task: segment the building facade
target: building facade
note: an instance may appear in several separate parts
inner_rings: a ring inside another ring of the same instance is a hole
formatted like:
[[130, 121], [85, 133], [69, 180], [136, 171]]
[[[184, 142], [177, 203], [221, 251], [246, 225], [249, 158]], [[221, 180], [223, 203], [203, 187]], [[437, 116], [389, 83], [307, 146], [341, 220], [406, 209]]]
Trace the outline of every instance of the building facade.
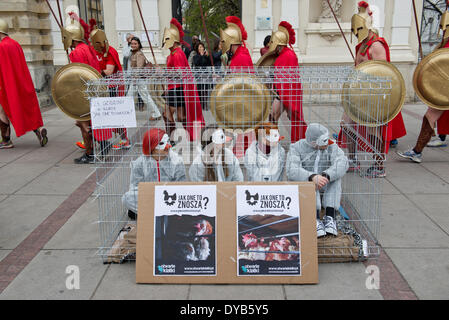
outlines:
[[[263, 39], [273, 31], [282, 20], [290, 21], [297, 34], [297, 42], [294, 47], [302, 65], [311, 65], [354, 64], [351, 55], [329, 8], [326, 0], [241, 0], [241, 17], [248, 33], [247, 45], [255, 63], [260, 57], [259, 49], [263, 46]], [[49, 104], [49, 82], [57, 67], [67, 64], [68, 59], [62, 45], [60, 31], [44, 0], [1, 0], [0, 5], [0, 17], [6, 18], [12, 28], [11, 37], [17, 40], [23, 47], [42, 105]], [[415, 95], [412, 84], [412, 76], [418, 61], [418, 40], [413, 12], [412, 0], [369, 0], [370, 5], [374, 13], [374, 25], [390, 44], [392, 61], [402, 73], [407, 84], [407, 101], [414, 100]], [[66, 16], [67, 11], [77, 7], [80, 16], [87, 21], [93, 16], [105, 30], [111, 45], [120, 53], [125, 45], [125, 35], [130, 32], [141, 38], [148, 58], [152, 62], [152, 57], [135, 0], [60, 0], [62, 14]], [[157, 62], [164, 65], [168, 52], [161, 49], [161, 39], [164, 30], [176, 10], [175, 5], [183, 1], [155, 0], [139, 0]], [[330, 0], [348, 41], [351, 41], [351, 17], [357, 10], [357, 0]], [[424, 0], [416, 1], [418, 18], [422, 16]], [[58, 8], [56, 0], [48, 0], [57, 16]], [[355, 42], [351, 42], [351, 49], [354, 53]]]

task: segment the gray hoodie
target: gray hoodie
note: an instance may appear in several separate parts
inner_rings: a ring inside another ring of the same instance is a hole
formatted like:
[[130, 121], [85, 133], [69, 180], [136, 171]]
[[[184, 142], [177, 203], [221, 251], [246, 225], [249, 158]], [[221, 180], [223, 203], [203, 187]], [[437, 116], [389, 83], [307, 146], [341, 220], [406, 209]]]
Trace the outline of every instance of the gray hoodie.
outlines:
[[129, 209], [137, 213], [137, 202], [138, 184], [141, 182], [167, 182], [186, 181], [186, 170], [182, 159], [178, 154], [171, 150], [170, 149], [168, 156], [164, 159], [158, 162], [152, 157], [143, 155], [130, 163], [131, 170], [129, 191], [128, 191], [123, 195], [122, 200], [123, 204]]
[[314, 146], [320, 142], [328, 143], [325, 139], [326, 135], [328, 136], [328, 130], [323, 126], [315, 123], [309, 125], [306, 134], [306, 139], [302, 139], [291, 145], [290, 150], [287, 156], [287, 166], [286, 164], [287, 177], [289, 181], [308, 181], [311, 176], [315, 174], [326, 174], [331, 182], [341, 179], [345, 174], [348, 168], [348, 160], [343, 151], [339, 148], [337, 144], [329, 144], [325, 150], [320, 150]]

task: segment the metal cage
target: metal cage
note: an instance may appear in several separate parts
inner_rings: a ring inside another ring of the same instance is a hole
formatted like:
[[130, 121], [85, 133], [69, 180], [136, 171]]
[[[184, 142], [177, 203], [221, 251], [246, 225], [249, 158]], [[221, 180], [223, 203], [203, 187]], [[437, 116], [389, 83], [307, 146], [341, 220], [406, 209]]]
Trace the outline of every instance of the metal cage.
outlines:
[[[226, 147], [240, 162], [244, 180], [248, 180], [244, 160], [245, 152], [255, 139], [254, 128], [263, 121], [274, 121], [280, 113], [277, 123], [281, 135], [286, 138], [279, 142], [287, 155], [291, 147], [292, 124], [302, 130], [297, 108], [293, 113], [294, 106], [301, 106], [305, 124], [318, 123], [329, 129], [330, 138], [341, 146], [347, 158], [354, 159], [358, 163], [341, 178], [341, 199], [336, 218], [340, 233], [346, 236], [344, 241], [333, 241], [329, 235], [318, 240], [319, 262], [358, 261], [369, 258], [376, 258], [380, 251], [378, 241], [380, 226], [382, 181], [371, 177], [368, 170], [373, 164], [386, 161], [382, 142], [379, 136], [386, 125], [381, 118], [382, 110], [388, 109], [391, 79], [375, 77], [356, 71], [351, 66], [311, 66], [312, 67], [276, 68], [271, 67], [231, 69], [223, 68], [182, 69], [152, 68], [135, 69], [88, 83], [87, 97], [129, 96], [134, 98], [136, 111], [137, 128], [113, 128], [111, 138], [104, 141], [97, 141], [94, 147], [97, 179], [96, 195], [99, 207], [100, 246], [98, 252], [105, 262], [120, 262], [135, 257], [135, 243], [126, 241], [126, 234], [133, 222], [129, 220], [123, 197], [130, 189], [131, 164], [142, 157], [142, 140], [145, 132], [151, 128], [160, 128], [171, 132], [170, 139], [174, 145], [172, 151], [182, 160], [185, 167], [185, 180], [191, 179], [189, 169], [201, 153], [201, 127], [213, 125], [223, 128], [226, 135], [233, 139]], [[351, 116], [366, 121], [364, 126], [344, 115], [352, 111]], [[287, 174], [283, 171], [282, 180], [288, 180]], [[137, 190], [133, 195], [137, 204]], [[160, 115], [160, 119], [153, 119], [155, 114]]]

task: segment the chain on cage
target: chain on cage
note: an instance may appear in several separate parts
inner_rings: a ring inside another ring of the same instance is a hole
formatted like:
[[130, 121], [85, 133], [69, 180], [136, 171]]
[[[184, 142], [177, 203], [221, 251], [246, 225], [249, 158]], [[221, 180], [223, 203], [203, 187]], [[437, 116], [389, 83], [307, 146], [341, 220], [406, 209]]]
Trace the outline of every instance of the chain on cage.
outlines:
[[[337, 242], [326, 236], [318, 241], [319, 262], [357, 261], [368, 258], [376, 258], [379, 254], [378, 239], [380, 228], [382, 182], [378, 179], [372, 179], [367, 173], [374, 164], [385, 161], [384, 145], [380, 136], [386, 126], [382, 117], [389, 105], [391, 79], [376, 77], [359, 72], [348, 66], [308, 66], [291, 68], [258, 67], [233, 70], [222, 68], [175, 69], [159, 68], [134, 69], [87, 83], [87, 94], [88, 98], [123, 96], [133, 98], [135, 106], [137, 123], [135, 128], [123, 128], [109, 129], [108, 139], [97, 139], [94, 147], [97, 181], [96, 195], [99, 207], [100, 246], [98, 251], [104, 262], [118, 262], [135, 259], [135, 239], [130, 232], [135, 226], [135, 221], [130, 221], [127, 212], [131, 201], [137, 210], [137, 190], [133, 184], [132, 167], [142, 163], [142, 139], [149, 128], [159, 128], [170, 132], [171, 152], [178, 161], [167, 163], [163, 170], [176, 172], [173, 163], [182, 161], [181, 181], [192, 181], [190, 169], [202, 152], [201, 127], [215, 125], [223, 129], [226, 135], [232, 138], [225, 148], [238, 159], [244, 181], [251, 180], [245, 160], [245, 153], [255, 141], [254, 129], [258, 124], [270, 121], [276, 123], [283, 140], [278, 143], [283, 150], [284, 164], [294, 143], [303, 138], [308, 124], [317, 123], [327, 128], [332, 142], [340, 145], [348, 162], [356, 161], [357, 165], [348, 170], [341, 179], [340, 204], [335, 217], [341, 237]], [[289, 170], [281, 169], [280, 181], [292, 180], [287, 171], [294, 172], [301, 169], [301, 163], [289, 163]], [[177, 98], [169, 95], [169, 89], [177, 90]], [[150, 166], [147, 179], [156, 168]], [[181, 95], [182, 104], [176, 105]]]

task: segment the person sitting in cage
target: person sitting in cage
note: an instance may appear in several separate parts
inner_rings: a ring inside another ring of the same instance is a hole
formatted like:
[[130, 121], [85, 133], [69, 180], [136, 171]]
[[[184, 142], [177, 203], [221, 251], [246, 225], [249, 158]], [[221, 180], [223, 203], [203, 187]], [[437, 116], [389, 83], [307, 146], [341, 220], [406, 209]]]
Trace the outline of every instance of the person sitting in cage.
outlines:
[[194, 160], [189, 169], [190, 180], [199, 182], [206, 181], [217, 181], [221, 182], [226, 181], [243, 181], [243, 175], [239, 161], [231, 150], [225, 147], [226, 143], [230, 142], [233, 139], [226, 135], [222, 129], [215, 125], [211, 125], [202, 129], [201, 138], [201, 150]]
[[[167, 60], [166, 65], [169, 72], [167, 90], [163, 96], [166, 102], [166, 107], [163, 115], [165, 122], [166, 131], [170, 138], [172, 138], [172, 133], [176, 128], [176, 124], [174, 118], [174, 113], [176, 113], [177, 121], [181, 123], [188, 134], [188, 138], [192, 141], [196, 140], [205, 124], [199, 97], [193, 75], [187, 60], [186, 56], [182, 50], [181, 45], [186, 43], [183, 41], [184, 33], [181, 25], [174, 17], [170, 22], [170, 28], [164, 30], [163, 43], [163, 48], [171, 50]], [[180, 71], [178, 73], [173, 71]]]
[[124, 194], [121, 201], [128, 210], [128, 216], [132, 219], [136, 219], [137, 214], [138, 186], [140, 182], [167, 182], [186, 181], [186, 169], [184, 165], [183, 160], [176, 152], [172, 151], [169, 142], [169, 138], [165, 131], [157, 128], [152, 128], [145, 133], [142, 142], [142, 155], [130, 163], [131, 170], [129, 191]]
[[278, 143], [284, 139], [284, 137], [280, 135], [278, 126], [272, 123], [267, 122], [258, 125], [255, 129], [256, 140], [250, 145], [245, 154], [244, 163], [246, 170], [246, 179], [249, 181], [263, 181], [267, 182], [274, 181], [282, 181], [285, 169], [285, 158], [286, 154], [284, 148]]
[[[342, 194], [341, 180], [348, 170], [348, 160], [343, 151], [336, 143], [329, 139], [329, 132], [327, 128], [317, 123], [309, 124], [306, 134], [306, 138], [292, 144], [288, 153], [286, 163], [286, 173], [289, 181], [309, 181], [314, 182], [316, 187], [317, 227], [317, 236], [320, 237], [329, 234], [337, 236], [338, 232], [335, 220], [335, 213], [340, 208], [341, 192]], [[323, 221], [319, 218], [322, 206], [325, 210], [325, 215]]]

